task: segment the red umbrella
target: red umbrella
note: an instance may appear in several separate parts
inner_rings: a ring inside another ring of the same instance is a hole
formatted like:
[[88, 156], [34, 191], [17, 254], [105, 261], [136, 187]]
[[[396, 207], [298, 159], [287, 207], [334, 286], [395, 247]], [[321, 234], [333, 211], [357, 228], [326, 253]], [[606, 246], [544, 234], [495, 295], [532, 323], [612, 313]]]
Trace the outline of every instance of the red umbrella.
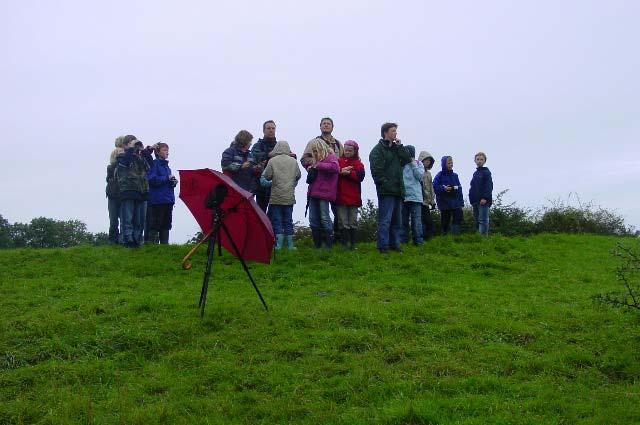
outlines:
[[196, 170], [180, 170], [180, 197], [193, 215], [206, 236], [212, 228], [212, 216], [213, 210], [206, 208], [205, 202], [210, 192], [219, 185], [224, 185], [227, 189], [226, 195], [219, 208], [224, 212], [224, 222], [239, 252], [235, 251], [233, 244], [225, 232], [220, 233], [221, 244], [231, 253], [243, 259], [269, 264], [275, 239], [270, 220], [252, 198], [252, 194], [241, 188], [229, 177], [217, 171], [209, 169], [200, 169]]

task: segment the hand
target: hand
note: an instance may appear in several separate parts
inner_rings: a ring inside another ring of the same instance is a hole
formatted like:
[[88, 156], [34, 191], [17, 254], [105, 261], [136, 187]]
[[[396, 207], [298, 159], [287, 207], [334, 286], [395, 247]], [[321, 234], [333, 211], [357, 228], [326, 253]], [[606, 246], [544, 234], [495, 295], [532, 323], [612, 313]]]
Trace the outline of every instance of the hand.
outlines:
[[340, 174], [342, 175], [346, 175], [350, 174], [350, 169], [349, 171], [348, 167], [347, 167], [340, 169]]
[[451, 186], [447, 186], [449, 185], [445, 186], [445, 190], [446, 192], [450, 192], [453, 191], [453, 187]]
[[171, 180], [175, 179], [175, 176], [172, 174], [168, 176], [169, 180]]
[[251, 165], [252, 164], [248, 161], [246, 161], [242, 164], [241, 168], [244, 169], [246, 169], [250, 167]]
[[289, 156], [295, 159], [297, 159], [297, 155], [296, 154], [292, 152], [293, 153], [289, 153]]
[[485, 205], [487, 204], [487, 200], [485, 199], [481, 199], [480, 201], [480, 205], [484, 206]]

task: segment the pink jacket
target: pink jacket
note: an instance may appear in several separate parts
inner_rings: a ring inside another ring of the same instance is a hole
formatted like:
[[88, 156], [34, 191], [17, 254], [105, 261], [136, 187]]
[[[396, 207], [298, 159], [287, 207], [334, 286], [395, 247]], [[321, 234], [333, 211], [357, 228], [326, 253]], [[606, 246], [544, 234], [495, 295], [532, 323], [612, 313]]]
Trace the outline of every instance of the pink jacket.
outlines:
[[332, 202], [336, 200], [339, 171], [340, 170], [337, 157], [333, 154], [329, 154], [325, 159], [317, 163], [316, 166], [318, 173], [314, 181], [309, 185], [308, 192], [310, 197], [327, 200]]

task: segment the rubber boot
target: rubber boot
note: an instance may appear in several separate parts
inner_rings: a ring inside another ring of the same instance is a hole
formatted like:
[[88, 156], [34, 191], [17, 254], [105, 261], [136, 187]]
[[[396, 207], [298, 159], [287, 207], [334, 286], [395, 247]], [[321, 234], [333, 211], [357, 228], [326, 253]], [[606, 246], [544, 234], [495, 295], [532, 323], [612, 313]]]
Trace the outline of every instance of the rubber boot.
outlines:
[[162, 230], [159, 232], [159, 236], [160, 244], [168, 244], [169, 242], [169, 230]]
[[456, 236], [460, 235], [461, 227], [460, 225], [456, 224], [455, 224], [451, 226], [451, 231], [452, 235]]
[[285, 235], [281, 234], [277, 234], [276, 237], [276, 244], [275, 248], [276, 250], [280, 250], [282, 248], [284, 240]]
[[147, 234], [148, 239], [144, 242], [146, 243], [153, 244], [153, 245], [158, 244], [159, 240], [159, 231], [151, 228]]
[[322, 237], [321, 230], [312, 228], [312, 233], [313, 243], [315, 248], [321, 248], [322, 246]]
[[333, 235], [331, 231], [328, 231], [322, 230], [322, 238], [326, 244], [326, 248], [330, 250], [333, 246]]
[[290, 250], [297, 250], [297, 249], [294, 245], [293, 235], [286, 235], [287, 247]]
[[351, 250], [356, 250], [356, 244], [357, 238], [356, 229], [352, 229], [354, 228], [350, 229], [349, 228], [350, 247]]
[[340, 240], [341, 244], [344, 250], [348, 250], [349, 249], [350, 239], [350, 235], [349, 233], [350, 229], [340, 229], [340, 235], [341, 233]]

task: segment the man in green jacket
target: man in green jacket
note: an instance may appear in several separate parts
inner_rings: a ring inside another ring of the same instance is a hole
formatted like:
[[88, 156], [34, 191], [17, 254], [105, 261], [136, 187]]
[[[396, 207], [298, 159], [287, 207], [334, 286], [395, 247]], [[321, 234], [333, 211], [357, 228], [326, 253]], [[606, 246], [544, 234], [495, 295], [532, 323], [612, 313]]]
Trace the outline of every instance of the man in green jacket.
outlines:
[[381, 253], [388, 253], [389, 249], [402, 253], [400, 246], [400, 234], [402, 223], [402, 206], [404, 195], [403, 167], [411, 161], [411, 156], [397, 137], [397, 123], [386, 123], [381, 126], [381, 139], [371, 152], [369, 157], [371, 173], [375, 183], [378, 199], [378, 224], [377, 247]]

